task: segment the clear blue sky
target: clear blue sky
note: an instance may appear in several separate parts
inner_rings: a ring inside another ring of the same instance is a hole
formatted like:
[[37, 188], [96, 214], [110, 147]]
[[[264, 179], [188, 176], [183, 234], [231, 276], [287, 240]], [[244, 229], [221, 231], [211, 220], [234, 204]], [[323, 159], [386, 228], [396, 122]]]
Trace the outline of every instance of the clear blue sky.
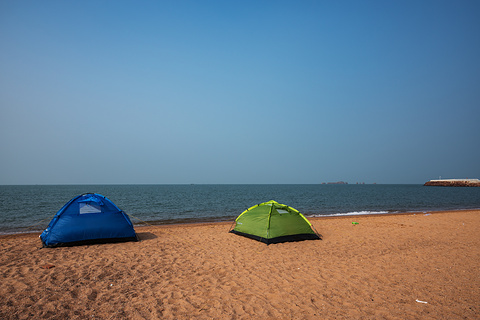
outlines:
[[0, 2], [0, 184], [267, 183], [317, 183], [334, 181], [392, 183], [421, 183], [434, 178], [480, 178], [480, 1], [100, 1], [25, 1], [5, 0]]

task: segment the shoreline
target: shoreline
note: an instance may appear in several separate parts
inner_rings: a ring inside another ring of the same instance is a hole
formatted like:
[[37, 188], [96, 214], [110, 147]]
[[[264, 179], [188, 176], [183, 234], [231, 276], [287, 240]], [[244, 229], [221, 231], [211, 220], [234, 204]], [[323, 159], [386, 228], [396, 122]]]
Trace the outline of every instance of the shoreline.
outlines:
[[[397, 212], [377, 213], [379, 212], [365, 213], [361, 212], [357, 213], [346, 213], [318, 215], [309, 216], [307, 215], [303, 215], [309, 220], [318, 219], [347, 218], [351, 217], [376, 216], [388, 216], [418, 214], [422, 214], [427, 213], [431, 214], [440, 213], [444, 213], [460, 211], [480, 211], [480, 208], [474, 208], [472, 209], [462, 209], [440, 210], [425, 210], [417, 211]], [[151, 223], [146, 221], [147, 225], [143, 223], [133, 224], [134, 228], [166, 226], [179, 226], [211, 224], [234, 223], [235, 218], [228, 220], [209, 219], [187, 222], [167, 222]], [[45, 228], [28, 231], [14, 231], [0, 232], [0, 239], [4, 236], [28, 234], [36, 234], [40, 235], [47, 226], [50, 221], [49, 220]], [[137, 219], [129, 215], [130, 220]], [[25, 230], [31, 227], [23, 227]]]
[[477, 233], [480, 223], [480, 209], [413, 213], [308, 218], [315, 229], [323, 236], [323, 240], [310, 240], [269, 245], [228, 232], [232, 221], [136, 227], [140, 241], [42, 249], [38, 234], [19, 234], [0, 237], [0, 274], [2, 278], [0, 289], [0, 318], [105, 319], [112, 318], [143, 319], [328, 319], [339, 318], [348, 319], [375, 318], [398, 319], [472, 319], [480, 317], [480, 277], [480, 238]]

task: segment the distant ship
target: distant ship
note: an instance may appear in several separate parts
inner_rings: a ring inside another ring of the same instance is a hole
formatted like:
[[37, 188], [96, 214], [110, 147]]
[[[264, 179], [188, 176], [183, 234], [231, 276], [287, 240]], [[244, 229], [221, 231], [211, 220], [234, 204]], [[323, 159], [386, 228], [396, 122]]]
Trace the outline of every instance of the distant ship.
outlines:
[[478, 179], [439, 179], [437, 180], [431, 180], [425, 183], [424, 186], [442, 186], [461, 187], [480, 187], [480, 180]]

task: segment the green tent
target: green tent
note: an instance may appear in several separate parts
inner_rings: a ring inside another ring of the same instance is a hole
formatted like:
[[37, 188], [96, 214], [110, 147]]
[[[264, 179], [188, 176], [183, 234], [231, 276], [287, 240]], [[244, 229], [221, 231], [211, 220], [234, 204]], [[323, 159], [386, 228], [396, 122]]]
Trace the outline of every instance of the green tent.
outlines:
[[293, 208], [276, 202], [272, 200], [254, 206], [246, 210], [236, 218], [234, 227], [230, 232], [248, 237], [268, 244], [290, 241], [321, 239], [321, 236], [315, 231], [310, 223], [300, 212]]

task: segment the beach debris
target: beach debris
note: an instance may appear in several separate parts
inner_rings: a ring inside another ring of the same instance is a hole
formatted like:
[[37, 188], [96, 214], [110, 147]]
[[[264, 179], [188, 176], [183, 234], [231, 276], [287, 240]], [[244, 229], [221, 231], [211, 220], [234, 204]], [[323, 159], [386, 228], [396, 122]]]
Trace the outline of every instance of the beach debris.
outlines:
[[358, 225], [360, 223], [356, 222], [352, 222], [352, 225]]
[[429, 302], [423, 301], [416, 299], [416, 302], [425, 304], [429, 304], [427, 303]]
[[423, 215], [427, 216], [430, 216], [432, 214], [429, 213], [427, 213]]
[[44, 264], [46, 265], [42, 265], [41, 268], [46, 269], [50, 269], [55, 267], [55, 265], [49, 264]]

